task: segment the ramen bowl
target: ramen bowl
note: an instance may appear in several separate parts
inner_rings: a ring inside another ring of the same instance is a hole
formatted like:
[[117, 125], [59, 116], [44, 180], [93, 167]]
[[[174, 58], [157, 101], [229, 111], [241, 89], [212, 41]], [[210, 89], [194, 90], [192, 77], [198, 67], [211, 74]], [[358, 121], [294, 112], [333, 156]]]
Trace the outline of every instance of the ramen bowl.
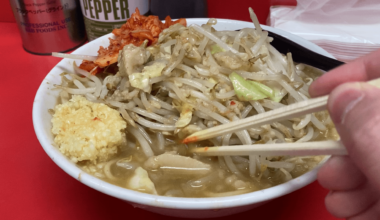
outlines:
[[[68, 174], [82, 183], [98, 191], [130, 203], [134, 206], [148, 211], [170, 216], [193, 218], [204, 218], [225, 216], [245, 211], [257, 207], [278, 197], [288, 194], [301, 188], [313, 182], [316, 178], [318, 168], [323, 164], [327, 157], [317, 166], [310, 171], [292, 180], [282, 184], [262, 190], [244, 194], [233, 196], [213, 198], [182, 198], [153, 195], [131, 190], [114, 185], [88, 174], [62, 154], [54, 144], [54, 138], [51, 130], [52, 126], [51, 121], [52, 116], [48, 113], [49, 109], [53, 109], [57, 103], [59, 90], [54, 89], [54, 84], [60, 84], [61, 79], [60, 74], [65, 71], [73, 71], [73, 62], [81, 63], [81, 60], [63, 59], [49, 72], [41, 84], [35, 97], [33, 108], [33, 122], [35, 131], [38, 139], [43, 148], [50, 158], [62, 169]], [[284, 31], [265, 26], [261, 26], [265, 29], [285, 37], [311, 50], [326, 56], [333, 57], [328, 53], [316, 45], [301, 38]], [[113, 36], [109, 34], [95, 40], [75, 50], [72, 54], [96, 55], [100, 46], [107, 46], [109, 42], [108, 38]], [[221, 30], [232, 30], [241, 29], [247, 27], [254, 27], [252, 23], [246, 22], [223, 19], [219, 19], [214, 29]], [[188, 24], [202, 24], [208, 21], [205, 19], [188, 19]]]

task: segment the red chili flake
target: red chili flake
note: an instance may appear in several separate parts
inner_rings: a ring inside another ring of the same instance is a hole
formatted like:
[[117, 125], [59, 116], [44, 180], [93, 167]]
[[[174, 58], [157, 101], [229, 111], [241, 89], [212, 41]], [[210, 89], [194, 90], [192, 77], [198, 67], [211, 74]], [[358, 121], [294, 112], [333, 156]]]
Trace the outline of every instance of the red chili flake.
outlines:
[[100, 121], [102, 120], [96, 117], [92, 120], [96, 121], [96, 120]]
[[230, 105], [235, 105], [236, 104], [233, 100], [232, 102], [231, 100]]
[[207, 151], [209, 147], [205, 147], [204, 150], [205, 151]]

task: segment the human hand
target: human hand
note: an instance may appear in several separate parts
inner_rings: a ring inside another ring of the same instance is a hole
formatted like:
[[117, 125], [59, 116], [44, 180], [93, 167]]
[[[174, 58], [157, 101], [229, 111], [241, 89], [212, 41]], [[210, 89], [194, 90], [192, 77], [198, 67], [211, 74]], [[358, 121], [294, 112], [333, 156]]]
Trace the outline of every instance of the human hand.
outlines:
[[318, 181], [324, 187], [330, 190], [325, 200], [326, 207], [330, 213], [337, 217], [353, 220], [368, 220], [380, 218], [380, 106], [380, 89], [363, 82], [380, 77], [380, 49], [364, 57], [335, 69], [325, 74], [315, 81], [310, 87], [309, 92], [314, 97], [330, 94], [328, 102], [328, 110], [344, 145], [347, 149], [349, 156], [332, 156], [321, 169], [318, 174]]

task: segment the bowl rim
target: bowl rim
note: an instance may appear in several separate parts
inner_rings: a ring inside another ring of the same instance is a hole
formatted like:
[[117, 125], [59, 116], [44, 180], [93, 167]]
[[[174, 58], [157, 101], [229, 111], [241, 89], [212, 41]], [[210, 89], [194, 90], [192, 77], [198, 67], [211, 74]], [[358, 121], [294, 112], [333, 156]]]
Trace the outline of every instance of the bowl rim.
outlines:
[[[46, 92], [47, 86], [45, 81], [49, 75], [53, 74], [55, 68], [63, 63], [67, 59], [63, 59], [48, 73], [38, 89], [34, 100], [32, 113], [34, 130], [39, 141], [44, 150], [53, 161], [57, 165], [69, 175], [86, 185], [96, 190], [111, 196], [134, 203], [149, 206], [174, 209], [196, 210], [219, 209], [229, 208], [249, 205], [266, 201], [282, 196], [297, 190], [313, 182], [316, 178], [318, 170], [329, 157], [325, 157], [322, 162], [310, 171], [292, 180], [282, 184], [262, 190], [233, 196], [212, 198], [184, 198], [160, 196], [148, 194], [120, 187], [104, 181], [84, 172], [61, 153], [49, 140], [43, 128], [43, 117], [40, 113], [44, 110], [44, 106], [40, 100]], [[335, 58], [330, 54], [318, 46], [300, 37], [279, 29], [276, 29], [265, 25], [261, 25], [264, 30], [268, 30], [281, 35], [307, 47], [312, 47], [314, 51], [318, 52], [328, 57]], [[113, 35], [108, 34], [84, 45], [73, 52], [73, 54], [79, 54], [88, 47], [90, 47], [93, 42], [102, 40], [106, 40]], [[231, 23], [238, 23], [253, 27], [252, 23], [248, 22], [228, 19], [217, 19], [219, 24], [220, 22]], [[188, 23], [206, 23], [208, 19], [202, 18], [195, 18], [191, 19], [187, 19]]]

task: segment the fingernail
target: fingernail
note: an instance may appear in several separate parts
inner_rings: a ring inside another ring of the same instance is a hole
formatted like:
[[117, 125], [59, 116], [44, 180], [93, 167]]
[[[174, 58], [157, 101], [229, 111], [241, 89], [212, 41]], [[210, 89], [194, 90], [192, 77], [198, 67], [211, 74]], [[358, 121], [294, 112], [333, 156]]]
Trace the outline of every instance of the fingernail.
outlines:
[[336, 124], [344, 124], [347, 115], [363, 100], [364, 96], [362, 83], [347, 83], [339, 87], [330, 94], [328, 107], [331, 114], [332, 121]]

